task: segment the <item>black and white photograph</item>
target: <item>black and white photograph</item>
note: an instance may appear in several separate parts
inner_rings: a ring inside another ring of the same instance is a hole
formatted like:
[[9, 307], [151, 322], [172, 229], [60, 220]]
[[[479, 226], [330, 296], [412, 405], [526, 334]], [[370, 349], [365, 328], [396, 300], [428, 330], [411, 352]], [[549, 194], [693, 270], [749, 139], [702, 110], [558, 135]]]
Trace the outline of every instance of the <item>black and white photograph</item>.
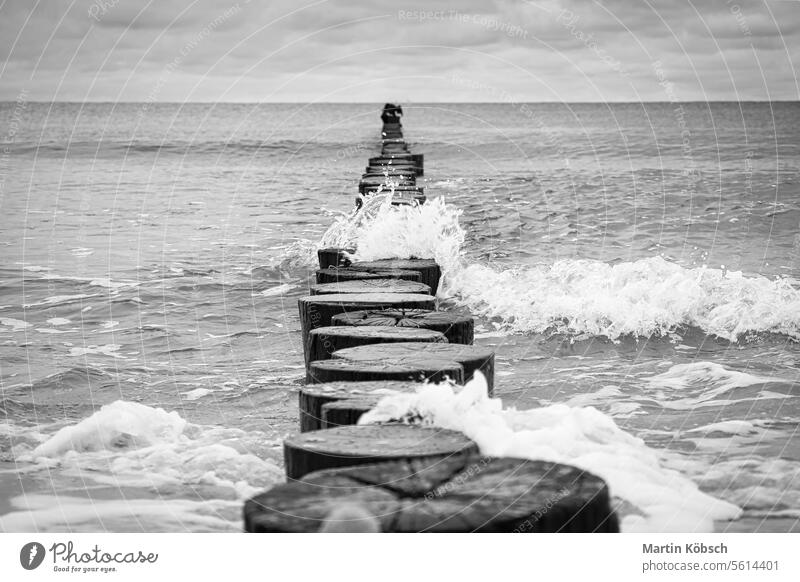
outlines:
[[[791, 551], [800, 523], [800, 86], [800, 0], [375, 0], [140, 0], [0, 0], [0, 542], [3, 579], [81, 574], [121, 580], [163, 576], [197, 542], [195, 573], [224, 572], [239, 543], [249, 559], [292, 563], [292, 577], [420, 580], [409, 551], [432, 552], [437, 577], [511, 575], [507, 554], [544, 564], [538, 574], [576, 579], [799, 579], [800, 561]], [[358, 546], [364, 560], [408, 557], [405, 566], [380, 577], [363, 562], [326, 564], [322, 554]], [[388, 533], [494, 533], [489, 536], [377, 536]], [[601, 553], [598, 563], [577, 559], [583, 552]], [[291, 535], [361, 533], [366, 537]], [[474, 565], [496, 552], [497, 564]]]

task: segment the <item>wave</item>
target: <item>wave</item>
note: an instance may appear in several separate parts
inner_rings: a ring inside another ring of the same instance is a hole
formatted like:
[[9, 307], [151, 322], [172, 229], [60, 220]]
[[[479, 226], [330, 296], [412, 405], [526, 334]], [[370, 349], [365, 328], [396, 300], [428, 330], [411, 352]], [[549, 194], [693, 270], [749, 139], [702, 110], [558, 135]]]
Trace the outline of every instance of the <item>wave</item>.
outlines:
[[461, 211], [446, 204], [443, 197], [435, 198], [420, 206], [392, 206], [388, 195], [368, 197], [360, 210], [338, 216], [319, 241], [298, 241], [285, 250], [280, 259], [283, 267], [315, 264], [315, 250], [324, 247], [356, 248], [353, 260], [415, 257], [436, 259], [443, 271], [441, 297], [451, 298], [477, 315], [494, 320], [499, 331], [506, 333], [537, 333], [599, 336], [608, 338], [669, 336], [696, 328], [734, 343], [755, 334], [779, 334], [800, 341], [800, 282], [790, 278], [771, 279], [763, 276], [746, 276], [741, 272], [706, 267], [686, 268], [659, 257], [610, 264], [594, 260], [569, 259], [543, 264], [503, 268], [468, 262], [464, 252], [465, 233], [459, 222]]
[[687, 269], [658, 257], [612, 264], [588, 260], [560, 260], [548, 265], [499, 271], [482, 265], [469, 265], [454, 276], [450, 291], [477, 314], [498, 320], [504, 329], [517, 332], [587, 334], [617, 339], [623, 336], [662, 336], [677, 332], [686, 327], [697, 327], [708, 333], [734, 342], [750, 333], [774, 333], [800, 340], [800, 292], [795, 281], [787, 279], [772, 280], [762, 276], [746, 277], [741, 273], [703, 267]]
[[792, 396], [791, 392], [787, 393], [783, 390], [776, 392], [768, 389], [780, 385], [791, 390], [794, 382], [791, 380], [767, 376], [760, 376], [734, 370], [730, 370], [719, 364], [712, 362], [702, 361], [685, 364], [673, 365], [665, 372], [646, 379], [648, 390], [655, 393], [659, 407], [677, 410], [695, 410], [702, 407], [745, 402], [770, 398], [788, 398]]
[[105, 406], [84, 420], [64, 427], [48, 436], [33, 449], [18, 456], [18, 461], [33, 463], [43, 470], [58, 464], [66, 475], [73, 474], [92, 479], [100, 484], [118, 487], [149, 487], [165, 493], [181, 490], [185, 486], [209, 488], [221, 499], [243, 499], [283, 480], [283, 474], [276, 463], [267, 457], [270, 443], [265, 442], [264, 434], [217, 427], [207, 427], [190, 424], [177, 413], [132, 402], [118, 400]]

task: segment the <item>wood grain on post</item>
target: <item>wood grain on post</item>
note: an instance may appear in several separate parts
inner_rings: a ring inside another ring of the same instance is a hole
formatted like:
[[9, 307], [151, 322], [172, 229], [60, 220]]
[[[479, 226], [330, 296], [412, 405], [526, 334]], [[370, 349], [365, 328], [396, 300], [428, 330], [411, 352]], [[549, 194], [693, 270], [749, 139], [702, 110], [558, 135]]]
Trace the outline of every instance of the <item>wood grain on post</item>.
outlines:
[[312, 472], [335, 467], [345, 467], [386, 461], [413, 460], [422, 464], [433, 464], [453, 456], [467, 455], [478, 451], [475, 443], [459, 432], [436, 428], [419, 427], [400, 424], [347, 426], [298, 434], [284, 440], [284, 457], [287, 479], [299, 479]]
[[306, 475], [302, 480], [276, 486], [246, 503], [244, 512], [245, 530], [251, 532], [318, 532], [335, 509], [347, 506], [360, 508], [359, 521], [347, 524], [356, 531], [379, 529], [386, 532], [598, 533], [619, 532], [618, 519], [611, 506], [609, 490], [604, 481], [592, 473], [564, 464], [512, 458], [495, 458], [472, 454], [452, 457], [432, 464], [404, 460], [324, 470]]
[[386, 380], [394, 381], [441, 382], [449, 379], [459, 384], [464, 384], [464, 368], [459, 362], [439, 357], [427, 357], [421, 354], [414, 357], [408, 357], [391, 359], [387, 358], [380, 361], [358, 361], [343, 359], [333, 359], [309, 362], [308, 373], [310, 383], [343, 382], [356, 382]]
[[442, 333], [433, 330], [395, 327], [365, 327], [327, 326], [310, 330], [308, 337], [308, 342], [304, 350], [306, 364], [313, 361], [330, 359], [332, 354], [337, 350], [366, 345], [397, 342], [446, 343], [447, 339]]
[[346, 267], [327, 267], [329, 268], [316, 270], [316, 281], [318, 284], [327, 283], [333, 283], [343, 281], [373, 279], [398, 279], [410, 281], [420, 282], [420, 273], [417, 271], [396, 269], [383, 271], [371, 272], [360, 270], [353, 270]]
[[402, 259], [395, 258], [391, 259], [383, 259], [372, 261], [358, 261], [349, 265], [354, 270], [364, 270], [370, 272], [391, 269], [414, 270], [420, 272], [421, 278], [421, 282], [427, 284], [435, 295], [438, 290], [439, 283], [441, 276], [441, 270], [438, 264], [432, 259]]
[[395, 326], [432, 329], [443, 333], [451, 344], [458, 344], [471, 345], [474, 340], [474, 320], [472, 315], [451, 311], [409, 310], [369, 310], [343, 313], [332, 317], [332, 325], [367, 326]]
[[413, 294], [375, 293], [363, 294], [350, 293], [346, 294], [318, 295], [303, 297], [298, 300], [303, 346], [307, 345], [309, 330], [331, 325], [331, 318], [335, 315], [342, 313], [367, 309], [385, 308], [408, 309], [435, 309], [435, 299], [432, 295]]
[[317, 250], [319, 265], [321, 269], [340, 266], [347, 267], [351, 262], [348, 255], [354, 253], [356, 249], [346, 249], [331, 247]]
[[404, 293], [431, 294], [431, 290], [429, 286], [421, 282], [398, 279], [392, 279], [374, 278], [374, 279], [342, 281], [331, 283], [314, 284], [310, 286], [310, 295], [317, 295], [330, 294], [375, 293]]
[[378, 400], [390, 394], [415, 392], [421, 384], [417, 382], [403, 381], [370, 381], [366, 382], [335, 382], [320, 384], [307, 384], [300, 388], [298, 401], [300, 424], [300, 431], [305, 432], [322, 428], [322, 406], [328, 403], [353, 399], [373, 399]]
[[361, 363], [379, 364], [383, 362], [407, 361], [414, 358], [427, 359], [439, 359], [458, 362], [464, 368], [464, 380], [469, 381], [478, 369], [485, 375], [488, 387], [488, 395], [493, 396], [494, 376], [494, 352], [490, 348], [474, 345], [464, 345], [444, 343], [405, 342], [401, 343], [367, 345], [339, 350], [332, 354], [333, 360], [344, 360]]

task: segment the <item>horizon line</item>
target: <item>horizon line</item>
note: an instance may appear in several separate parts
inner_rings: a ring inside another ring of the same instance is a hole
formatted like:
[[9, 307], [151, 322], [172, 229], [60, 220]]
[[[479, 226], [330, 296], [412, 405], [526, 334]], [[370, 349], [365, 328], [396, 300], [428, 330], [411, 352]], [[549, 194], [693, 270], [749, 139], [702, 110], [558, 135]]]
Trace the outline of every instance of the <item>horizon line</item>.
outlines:
[[[373, 105], [381, 102], [363, 101], [216, 101], [208, 100], [186, 101], [128, 101], [86, 100], [87, 101], [21, 99], [0, 99], [0, 103], [16, 103], [20, 101], [39, 104], [126, 104], [171, 105], [204, 104], [269, 105], [308, 105], [312, 104], [337, 105]], [[406, 101], [407, 105], [436, 105], [449, 104], [453, 105], [470, 104], [511, 105], [524, 103], [529, 104], [562, 104], [566, 105], [585, 104], [665, 104], [690, 103], [800, 103], [800, 99], [774, 99], [770, 100], [756, 99], [716, 99], [714, 100], [686, 100], [666, 101], [662, 100], [620, 101], [611, 100], [605, 101], [418, 101]]]

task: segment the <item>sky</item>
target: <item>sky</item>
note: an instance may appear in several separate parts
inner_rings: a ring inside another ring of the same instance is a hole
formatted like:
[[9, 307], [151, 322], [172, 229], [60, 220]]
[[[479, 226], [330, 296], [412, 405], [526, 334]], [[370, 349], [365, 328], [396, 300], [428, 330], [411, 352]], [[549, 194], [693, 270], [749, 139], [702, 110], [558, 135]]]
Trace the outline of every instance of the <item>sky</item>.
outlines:
[[800, 0], [482, 0], [411, 2], [401, 0], [161, 0], [0, 0], [0, 100], [185, 102], [190, 101], [279, 102], [523, 102], [693, 101], [702, 100], [797, 100], [800, 96]]

